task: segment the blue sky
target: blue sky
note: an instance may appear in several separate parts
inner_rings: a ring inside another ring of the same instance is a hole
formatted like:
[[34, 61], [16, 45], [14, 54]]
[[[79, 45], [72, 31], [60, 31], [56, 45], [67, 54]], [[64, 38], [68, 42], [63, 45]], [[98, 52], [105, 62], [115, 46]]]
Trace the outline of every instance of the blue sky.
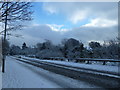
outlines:
[[[54, 13], [52, 14], [44, 10], [43, 6], [43, 2], [33, 2], [33, 8], [34, 14], [33, 15], [34, 21], [33, 19], [34, 23], [38, 24], [36, 23], [43, 24], [52, 24], [63, 25], [65, 26], [61, 28], [63, 28], [72, 29], [70, 28], [80, 27], [80, 26], [85, 24], [88, 23], [89, 23], [90, 19], [89, 21], [90, 17], [90, 16], [83, 20], [74, 24], [68, 20], [67, 19], [65, 15], [63, 14], [65, 13]], [[91, 17], [93, 17], [92, 15]]]
[[[33, 16], [33, 21], [31, 21], [31, 23], [27, 25], [27, 27], [20, 31], [16, 31], [15, 33], [23, 35], [23, 37], [21, 38], [10, 38], [12, 44], [21, 45], [22, 45], [23, 42], [25, 42], [29, 45], [34, 45], [37, 43], [46, 41], [44, 40], [46, 39], [50, 40], [54, 43], [52, 44], [59, 44], [61, 41], [62, 40], [66, 38], [74, 38], [82, 42], [86, 45], [91, 41], [97, 41], [101, 43], [102, 43], [106, 40], [114, 39], [117, 37], [118, 33], [118, 28], [117, 30], [118, 24], [118, 3], [116, 2], [55, 2], [32, 2], [33, 6], [32, 10], [34, 11]], [[17, 39], [17, 40], [15, 43], [14, 41]]]

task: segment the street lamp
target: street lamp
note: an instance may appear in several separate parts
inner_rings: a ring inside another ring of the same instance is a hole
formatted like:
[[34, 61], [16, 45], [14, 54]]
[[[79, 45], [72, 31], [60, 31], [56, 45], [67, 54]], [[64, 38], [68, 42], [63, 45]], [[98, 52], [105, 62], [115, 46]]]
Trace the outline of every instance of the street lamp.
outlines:
[[3, 53], [2, 66], [2, 71], [4, 74], [5, 70], [5, 63], [6, 51], [5, 52], [6, 44], [6, 34], [7, 26], [7, 22], [8, 10], [8, 3], [10, 2], [5, 2], [7, 3], [6, 7], [6, 11], [5, 22], [5, 28], [4, 32], [3, 45]]

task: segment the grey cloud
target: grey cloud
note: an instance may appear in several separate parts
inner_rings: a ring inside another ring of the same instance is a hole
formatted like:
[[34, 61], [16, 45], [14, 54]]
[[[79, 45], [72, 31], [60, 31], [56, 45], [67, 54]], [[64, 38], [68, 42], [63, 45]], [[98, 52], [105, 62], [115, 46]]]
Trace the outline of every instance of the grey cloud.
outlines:
[[79, 38], [80, 38], [81, 36], [82, 40], [88, 41], [86, 40], [100, 40], [111, 39], [117, 37], [117, 28], [116, 30], [117, 25], [116, 27], [111, 27], [113, 28], [109, 27], [108, 28], [102, 27], [84, 27], [80, 28], [82, 27], [75, 29], [77, 30], [72, 31], [71, 34], [73, 31], [73, 35]]
[[46, 25], [39, 25], [37, 26], [31, 26], [27, 28], [20, 31], [17, 31], [13, 33], [15, 34], [16, 33], [24, 36], [22, 37], [24, 38], [17, 38], [11, 37], [10, 39], [11, 43], [15, 44], [20, 45], [24, 42], [28, 43], [30, 45], [35, 45], [37, 43], [46, 41], [44, 40], [46, 39], [51, 40], [54, 44], [58, 44], [61, 40], [61, 39], [65, 37], [63, 36], [58, 32], [52, 31], [50, 27]]
[[23, 42], [25, 42], [29, 44], [30, 45], [34, 45], [39, 42], [44, 42], [45, 39], [51, 40], [54, 44], [58, 44], [60, 43], [62, 39], [67, 38], [74, 38], [81, 41], [85, 44], [88, 44], [88, 41], [92, 40], [101, 41], [113, 39], [117, 37], [118, 33], [118, 31], [117, 26], [111, 27], [84, 27], [74, 28], [71, 30], [67, 32], [61, 34], [61, 33], [54, 31], [50, 30], [52, 29], [46, 25], [41, 25], [37, 26], [29, 27], [28, 29], [21, 31], [15, 32], [21, 34], [22, 34], [24, 38], [11, 38], [12, 43], [16, 43], [15, 44], [17, 43], [17, 45], [22, 45]]

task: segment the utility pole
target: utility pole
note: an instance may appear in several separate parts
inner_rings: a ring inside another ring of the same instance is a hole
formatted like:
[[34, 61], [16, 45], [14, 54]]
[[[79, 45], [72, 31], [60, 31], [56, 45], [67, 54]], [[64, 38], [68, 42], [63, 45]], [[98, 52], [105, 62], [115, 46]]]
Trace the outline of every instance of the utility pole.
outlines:
[[2, 71], [4, 74], [5, 70], [5, 63], [6, 53], [5, 49], [6, 51], [6, 34], [7, 26], [7, 22], [8, 10], [8, 3], [10, 2], [5, 2], [7, 3], [6, 7], [6, 11], [5, 22], [5, 28], [4, 33], [3, 46], [3, 52], [2, 50], [3, 54], [2, 65]]

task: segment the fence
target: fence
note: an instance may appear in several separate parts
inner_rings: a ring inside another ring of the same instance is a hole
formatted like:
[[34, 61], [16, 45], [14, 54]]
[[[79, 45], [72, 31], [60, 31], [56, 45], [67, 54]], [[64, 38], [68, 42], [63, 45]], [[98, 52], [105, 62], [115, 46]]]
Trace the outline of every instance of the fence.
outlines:
[[[103, 65], [106, 65], [106, 62], [115, 62], [119, 63], [120, 66], [120, 60], [118, 59], [103, 59], [89, 58], [74, 58], [76, 59], [62, 57], [48, 57], [44, 58], [38, 58], [41, 59], [45, 60], [43, 59], [48, 60], [54, 60], [67, 61], [65, 60], [69, 61], [82, 62], [88, 61], [87, 62], [88, 65], [90, 62], [90, 61], [101, 62], [102, 62]], [[33, 57], [31, 58], [35, 58], [37, 57]]]
[[106, 62], [119, 62], [120, 64], [120, 60], [112, 59], [103, 59], [89, 58], [81, 58], [71, 59], [67, 58], [67, 59], [63, 57], [51, 57], [47, 58], [43, 58], [41, 59], [54, 60], [59, 60], [64, 61], [65, 59], [69, 61], [73, 61], [72, 60], [76, 62], [83, 62], [87, 61], [87, 65], [88, 64], [90, 63], [90, 61], [103, 62], [103, 65], [106, 65]]
[[88, 65], [90, 61], [98, 61], [96, 62], [100, 61], [98, 62], [103, 62], [103, 66], [104, 64], [105, 66], [106, 62], [120, 62], [120, 60], [110, 59], [101, 59], [89, 58], [80, 58], [76, 59], [76, 62], [83, 61], [87, 61]]

